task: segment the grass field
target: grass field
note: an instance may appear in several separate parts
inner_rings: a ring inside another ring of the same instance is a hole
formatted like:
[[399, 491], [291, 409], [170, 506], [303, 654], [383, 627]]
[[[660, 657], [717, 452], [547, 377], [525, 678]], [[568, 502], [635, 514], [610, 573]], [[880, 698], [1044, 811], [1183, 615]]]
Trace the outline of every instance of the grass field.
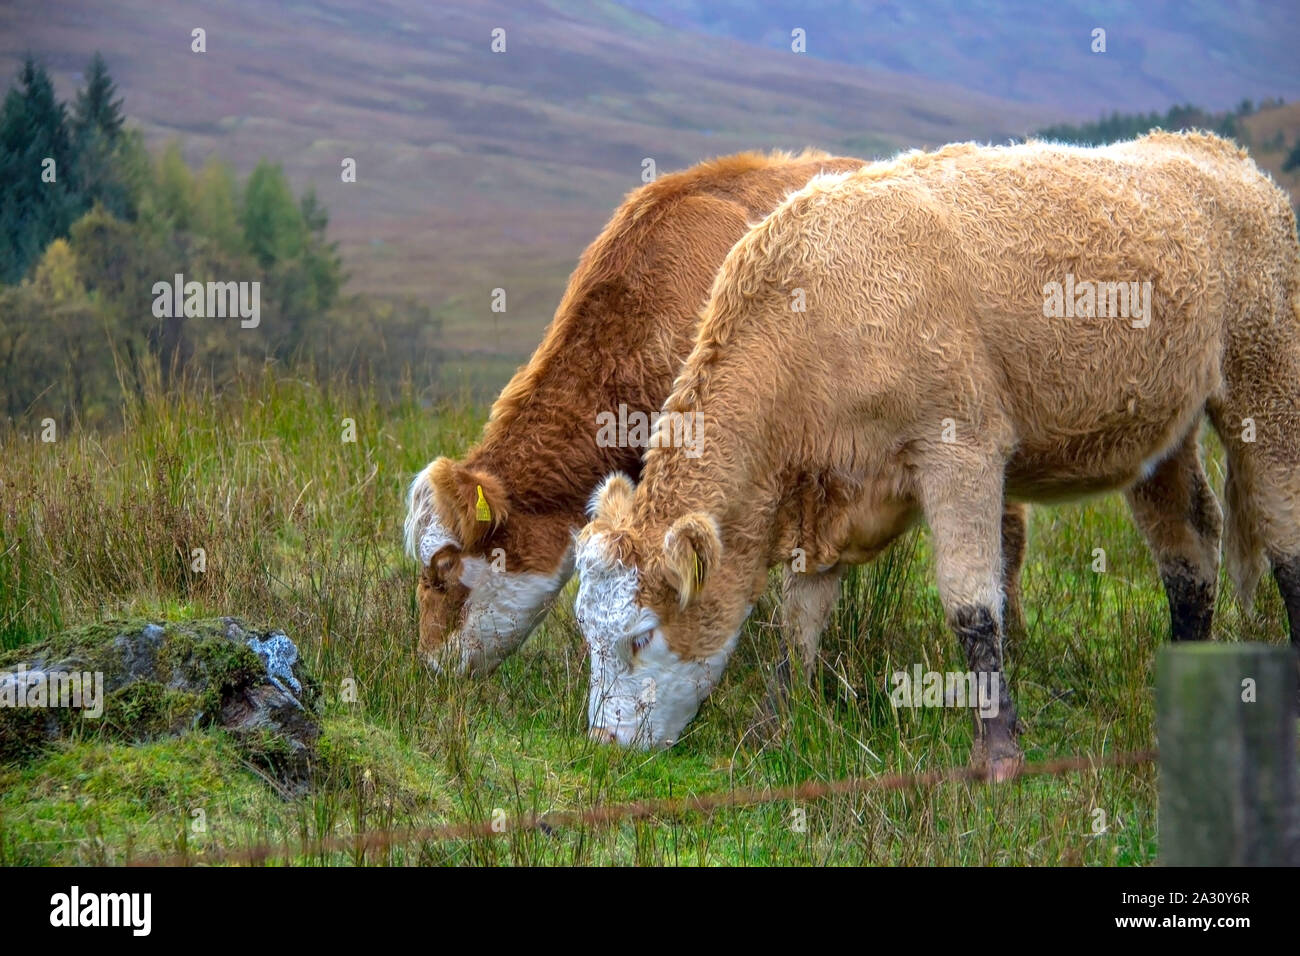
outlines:
[[[317, 785], [308, 797], [285, 797], [218, 731], [131, 745], [89, 733], [22, 765], [0, 766], [0, 864], [121, 863], [157, 854], [184, 854], [199, 863], [216, 848], [245, 848], [269, 840], [305, 847], [284, 862], [727, 864], [1150, 864], [1156, 853], [1155, 772], [1151, 765], [988, 787], [955, 783], [918, 791], [841, 797], [624, 825], [408, 845], [370, 854], [313, 854], [311, 840], [381, 827], [416, 827], [630, 801], [958, 766], [967, 760], [972, 728], [964, 713], [948, 710], [895, 711], [888, 702], [888, 676], [897, 669], [965, 670], [960, 650], [944, 625], [923, 532], [909, 535], [873, 566], [851, 577], [824, 644], [825, 664], [811, 689], [797, 690], [787, 731], [769, 745], [741, 744], [778, 648], [770, 595], [756, 610], [725, 679], [677, 747], [659, 754], [621, 753], [585, 739], [586, 660], [571, 612], [573, 583], [544, 627], [493, 678], [474, 684], [431, 678], [415, 661], [414, 569], [400, 552], [403, 492], [410, 475], [437, 453], [459, 453], [476, 439], [484, 413], [466, 406], [427, 408], [412, 394], [392, 407], [353, 392], [270, 373], [230, 393], [150, 401], [113, 434], [69, 433], [43, 444], [29, 432], [0, 435], [0, 647], [10, 650], [62, 627], [111, 618], [236, 616], [284, 628], [325, 690]], [[1168, 629], [1165, 601], [1151, 560], [1115, 496], [1083, 505], [1035, 510], [1024, 583], [1029, 637], [1014, 649], [1009, 675], [1025, 721], [1027, 759], [1110, 753], [1153, 746], [1153, 658]], [[1282, 640], [1282, 606], [1270, 585], [1249, 622], [1226, 593], [1220, 599], [1215, 638]], [[207, 572], [193, 573], [187, 557], [196, 546], [207, 550]], [[355, 419], [357, 442], [341, 441], [344, 418]], [[1106, 550], [1106, 573], [1092, 571], [1095, 548]], [[346, 703], [340, 689], [352, 678], [360, 700]], [[1221, 485], [1221, 467], [1211, 450], [1211, 475]]]

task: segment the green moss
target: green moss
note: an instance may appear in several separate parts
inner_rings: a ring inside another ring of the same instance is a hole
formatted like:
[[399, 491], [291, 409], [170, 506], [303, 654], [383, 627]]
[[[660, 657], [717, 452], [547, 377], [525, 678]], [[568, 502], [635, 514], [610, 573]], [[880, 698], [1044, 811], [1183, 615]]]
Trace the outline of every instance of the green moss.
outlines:
[[195, 725], [204, 713], [204, 699], [200, 695], [170, 688], [160, 682], [143, 680], [134, 682], [106, 696], [104, 707], [103, 732], [128, 740], [146, 740], [170, 734], [175, 734]]
[[250, 685], [263, 677], [266, 668], [253, 650], [244, 644], [229, 640], [225, 636], [226, 625], [217, 619], [166, 625], [158, 659], [158, 673], [169, 675], [169, 683], [203, 684], [207, 687], [201, 698], [201, 710], [207, 720], [215, 719], [223, 702], [233, 691]]
[[204, 847], [219, 842], [238, 842], [251, 834], [250, 823], [258, 823], [271, 833], [290, 824], [294, 811], [243, 766], [237, 745], [224, 733], [192, 733], [138, 745], [100, 740], [66, 742], [26, 767], [0, 770], [0, 864], [121, 864], [143, 855], [188, 853], [201, 860]]
[[51, 730], [51, 721], [62, 726], [68, 719], [68, 711], [46, 708], [15, 708], [0, 715], [4, 721], [0, 734], [0, 763], [22, 761], [35, 755], [47, 746]]
[[118, 671], [118, 660], [113, 647], [113, 640], [121, 634], [138, 632], [153, 622], [142, 619], [107, 620], [75, 626], [45, 637], [40, 641], [0, 653], [0, 668], [10, 667], [25, 661], [39, 660], [48, 663], [66, 661], [75, 662], [85, 670], [104, 672], [106, 681]]

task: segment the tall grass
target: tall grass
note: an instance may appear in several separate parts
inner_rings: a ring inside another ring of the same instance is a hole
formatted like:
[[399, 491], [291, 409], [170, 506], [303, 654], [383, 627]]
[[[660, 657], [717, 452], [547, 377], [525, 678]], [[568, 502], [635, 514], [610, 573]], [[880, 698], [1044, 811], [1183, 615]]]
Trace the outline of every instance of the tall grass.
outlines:
[[[373, 855], [316, 853], [311, 840], [367, 828], [428, 825], [660, 797], [947, 767], [968, 759], [972, 725], [960, 710], [896, 710], [889, 702], [890, 674], [918, 663], [931, 670], [965, 670], [962, 655], [942, 619], [925, 532], [910, 533], [871, 566], [847, 574], [818, 668], [796, 687], [785, 731], [767, 743], [744, 733], [758, 712], [779, 647], [771, 595], [756, 608], [726, 677], [677, 746], [661, 754], [624, 753], [589, 743], [584, 734], [586, 664], [568, 590], [541, 631], [491, 679], [473, 683], [431, 678], [415, 660], [414, 571], [400, 551], [403, 493], [410, 476], [436, 454], [461, 453], [478, 435], [484, 414], [461, 403], [428, 408], [410, 389], [392, 405], [357, 390], [266, 371], [234, 388], [145, 395], [114, 433], [71, 430], [50, 443], [18, 429], [0, 435], [0, 644], [11, 649], [65, 626], [113, 617], [236, 615], [286, 629], [325, 690], [321, 772], [312, 794], [294, 800], [280, 793], [217, 731], [133, 746], [84, 735], [30, 764], [0, 768], [0, 862], [123, 862], [143, 854], [180, 852], [200, 861], [206, 849], [284, 840], [298, 847], [289, 862], [484, 863], [1148, 863], [1155, 853], [1154, 772], [1149, 766], [990, 788], [953, 784], [921, 791], [834, 797], [800, 807], [775, 805], [615, 827], [400, 846]], [[1028, 732], [1028, 759], [1149, 747], [1153, 742], [1152, 659], [1167, 633], [1167, 612], [1154, 567], [1118, 500], [1107, 497], [1082, 506], [1035, 510], [1023, 586], [1029, 633], [1013, 657], [1010, 677]], [[1271, 592], [1251, 622], [1221, 598], [1216, 637], [1281, 639], [1281, 604]], [[1107, 573], [1090, 570], [1096, 547], [1107, 550]], [[356, 442], [344, 441], [345, 418], [354, 422]], [[202, 810], [208, 826], [193, 830], [194, 809]], [[193, 570], [201, 547], [207, 568]]]

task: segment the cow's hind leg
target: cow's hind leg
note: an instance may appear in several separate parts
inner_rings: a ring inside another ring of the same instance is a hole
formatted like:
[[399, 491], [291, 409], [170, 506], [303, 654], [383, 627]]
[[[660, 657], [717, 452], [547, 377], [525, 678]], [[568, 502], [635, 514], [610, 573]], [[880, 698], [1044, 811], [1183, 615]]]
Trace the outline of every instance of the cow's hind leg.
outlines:
[[1222, 512], [1207, 479], [1200, 459], [1197, 427], [1191, 433], [1175, 453], [1159, 464], [1150, 476], [1129, 488], [1127, 498], [1136, 523], [1144, 536], [1157, 563], [1169, 604], [1173, 641], [1209, 639], [1217, 588]]
[[[1300, 449], [1296, 448], [1300, 430], [1300, 377], [1290, 382], [1290, 397], [1276, 396], [1272, 402], [1260, 400], [1261, 389], [1252, 394], [1243, 388], [1241, 400], [1232, 392], [1222, 405], [1211, 407], [1212, 419], [1227, 451], [1225, 554], [1231, 576], [1243, 606], [1250, 609], [1261, 573], [1270, 566], [1287, 611], [1291, 646], [1296, 650], [1297, 685], [1300, 689]], [[1300, 376], [1300, 359], [1279, 363], [1290, 368], [1280, 372]], [[1277, 349], [1277, 358], [1285, 358], [1285, 350]]]
[[918, 476], [922, 509], [932, 533], [938, 587], [948, 621], [963, 647], [977, 687], [986, 687], [992, 692], [974, 716], [976, 738], [972, 762], [985, 768], [994, 780], [1013, 775], [1023, 758], [1017, 742], [1018, 728], [1016, 713], [1003, 668], [1002, 626], [1004, 605], [1001, 542], [1003, 503], [1002, 485], [1003, 463], [996, 456], [971, 449], [952, 448], [919, 465]]
[[1278, 245], [1274, 255], [1261, 257], [1262, 269], [1251, 277], [1246, 310], [1229, 326], [1228, 348], [1223, 360], [1224, 388], [1209, 402], [1208, 411], [1227, 452], [1225, 558], [1240, 599], [1250, 608], [1261, 573], [1270, 567], [1288, 613], [1289, 635], [1300, 668], [1300, 250], [1292, 224], [1274, 233]]
[[1210, 416], [1227, 452], [1225, 554], [1233, 581], [1244, 604], [1249, 608], [1261, 573], [1270, 568], [1287, 610], [1291, 644], [1300, 652], [1300, 271], [1290, 287], [1285, 304], [1276, 304], [1277, 321], [1255, 323], [1254, 340], [1243, 332], [1225, 365], [1226, 389], [1209, 404]]
[[1228, 464], [1225, 485], [1227, 510], [1226, 553], [1234, 582], [1245, 606], [1250, 607], [1261, 571], [1270, 567], [1288, 613], [1290, 641], [1300, 655], [1300, 447], [1300, 391], [1289, 409], [1282, 403], [1252, 416], [1244, 414], [1252, 409], [1247, 402], [1232, 411], [1220, 407], [1213, 412], [1215, 426], [1227, 450]]

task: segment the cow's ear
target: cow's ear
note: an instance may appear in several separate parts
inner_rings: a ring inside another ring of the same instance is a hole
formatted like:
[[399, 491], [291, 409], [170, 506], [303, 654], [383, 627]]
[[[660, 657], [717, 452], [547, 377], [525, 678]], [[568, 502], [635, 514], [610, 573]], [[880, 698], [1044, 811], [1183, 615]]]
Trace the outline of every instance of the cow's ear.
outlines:
[[588, 516], [594, 520], [599, 520], [613, 528], [625, 528], [631, 523], [635, 494], [635, 486], [629, 477], [619, 471], [609, 475], [598, 487], [592, 495], [587, 508]]
[[700, 592], [709, 575], [716, 570], [721, 557], [722, 547], [718, 525], [713, 517], [704, 513], [692, 513], [677, 519], [665, 534], [661, 563], [664, 584], [676, 592], [680, 608], [685, 609]]
[[594, 545], [601, 561], [619, 563], [628, 567], [635, 566], [637, 552], [631, 527], [636, 487], [627, 476], [621, 473], [614, 473], [605, 479], [593, 494], [589, 502], [587, 511], [591, 521], [578, 533], [577, 542], [580, 550], [586, 550]]
[[469, 549], [507, 521], [509, 509], [509, 500], [503, 484], [496, 476], [480, 468], [471, 468], [462, 463], [440, 457], [430, 469], [430, 480], [434, 487], [437, 499], [445, 505], [445, 512], [454, 524], [454, 529], [463, 549]]

